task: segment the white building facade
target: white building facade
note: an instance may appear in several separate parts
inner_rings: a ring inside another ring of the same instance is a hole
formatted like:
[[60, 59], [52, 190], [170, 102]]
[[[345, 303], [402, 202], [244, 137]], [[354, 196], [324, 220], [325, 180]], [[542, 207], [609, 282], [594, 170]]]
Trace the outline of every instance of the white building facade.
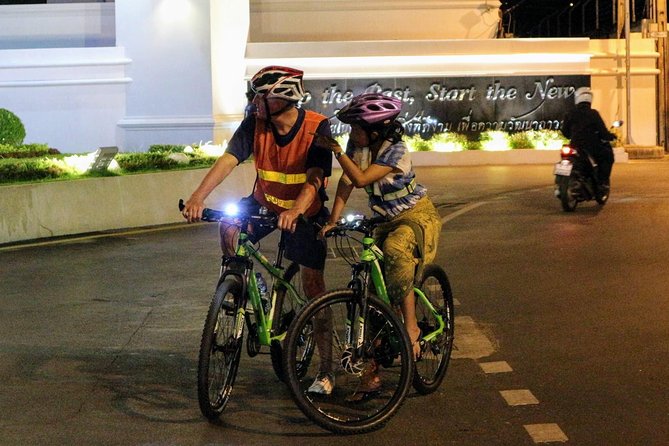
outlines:
[[[625, 42], [617, 40], [557, 39], [496, 39], [500, 17], [498, 0], [330, 0], [326, 2], [315, 0], [118, 0], [114, 2], [0, 6], [0, 106], [19, 115], [27, 129], [26, 142], [42, 142], [68, 153], [90, 152], [101, 146], [118, 145], [122, 151], [145, 151], [153, 144], [186, 144], [211, 140], [219, 143], [229, 138], [240, 121], [246, 101], [244, 94], [248, 78], [263, 65], [278, 64], [304, 69], [306, 81], [373, 79], [458, 79], [496, 77], [520, 79], [524, 77], [587, 76], [595, 92], [595, 105], [607, 121], [626, 118]], [[653, 146], [657, 144], [657, 54], [653, 40], [633, 36], [631, 53], [632, 133], [635, 144]]]

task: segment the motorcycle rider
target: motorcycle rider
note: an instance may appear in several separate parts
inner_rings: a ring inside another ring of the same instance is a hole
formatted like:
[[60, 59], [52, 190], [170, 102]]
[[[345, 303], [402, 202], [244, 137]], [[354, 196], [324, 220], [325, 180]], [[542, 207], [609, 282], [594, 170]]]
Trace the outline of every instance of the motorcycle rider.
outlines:
[[598, 182], [599, 190], [598, 194], [603, 195], [609, 192], [610, 176], [614, 159], [613, 151], [610, 142], [616, 139], [615, 135], [608, 130], [598, 111], [592, 107], [593, 92], [589, 87], [579, 87], [574, 94], [576, 108], [565, 116], [562, 132], [569, 139], [572, 146], [588, 153], [594, 158], [597, 165], [596, 177]]

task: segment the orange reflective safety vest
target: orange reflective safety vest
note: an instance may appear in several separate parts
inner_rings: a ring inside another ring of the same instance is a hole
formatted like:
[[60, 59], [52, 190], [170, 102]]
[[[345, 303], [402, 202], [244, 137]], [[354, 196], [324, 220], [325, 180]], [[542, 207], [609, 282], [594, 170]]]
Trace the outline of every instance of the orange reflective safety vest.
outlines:
[[[254, 197], [258, 202], [277, 214], [292, 208], [307, 178], [306, 171], [307, 155], [313, 140], [313, 136], [319, 125], [326, 117], [306, 109], [303, 123], [293, 139], [287, 146], [279, 147], [276, 143], [272, 130], [267, 128], [264, 121], [258, 119], [256, 123], [253, 154], [258, 177]], [[317, 193], [316, 197], [305, 213], [306, 216], [313, 216], [320, 210], [322, 203]]]

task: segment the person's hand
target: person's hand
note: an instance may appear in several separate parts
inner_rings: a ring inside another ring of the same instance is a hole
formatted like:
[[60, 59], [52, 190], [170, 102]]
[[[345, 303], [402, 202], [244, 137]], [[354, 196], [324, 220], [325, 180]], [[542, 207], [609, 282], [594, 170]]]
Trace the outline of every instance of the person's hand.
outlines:
[[337, 226], [337, 223], [327, 222], [321, 229], [318, 234], [318, 238], [322, 240], [326, 239], [325, 238], [326, 233], [332, 229]]
[[342, 151], [342, 150], [338, 142], [334, 138], [316, 133], [314, 133], [314, 142], [317, 146], [325, 148], [334, 152], [338, 152]]
[[277, 227], [282, 230], [294, 233], [296, 228], [298, 219], [301, 214], [299, 211], [292, 209], [283, 212], [278, 216]]
[[196, 222], [200, 220], [202, 216], [202, 213], [205, 207], [203, 200], [196, 199], [191, 197], [185, 204], [182, 214], [186, 220], [190, 223]]

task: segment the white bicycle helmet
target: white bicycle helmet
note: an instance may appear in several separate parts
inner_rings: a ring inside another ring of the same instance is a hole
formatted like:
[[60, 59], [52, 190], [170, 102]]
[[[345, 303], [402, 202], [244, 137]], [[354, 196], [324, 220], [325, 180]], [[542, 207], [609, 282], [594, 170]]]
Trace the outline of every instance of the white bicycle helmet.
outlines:
[[575, 105], [583, 102], [592, 103], [593, 96], [592, 91], [589, 87], [580, 87], [575, 91], [574, 95]]
[[262, 69], [255, 74], [251, 80], [251, 88], [254, 93], [262, 95], [266, 98], [280, 98], [292, 102], [298, 102], [304, 97], [303, 74], [301, 70], [280, 66], [269, 66]]

